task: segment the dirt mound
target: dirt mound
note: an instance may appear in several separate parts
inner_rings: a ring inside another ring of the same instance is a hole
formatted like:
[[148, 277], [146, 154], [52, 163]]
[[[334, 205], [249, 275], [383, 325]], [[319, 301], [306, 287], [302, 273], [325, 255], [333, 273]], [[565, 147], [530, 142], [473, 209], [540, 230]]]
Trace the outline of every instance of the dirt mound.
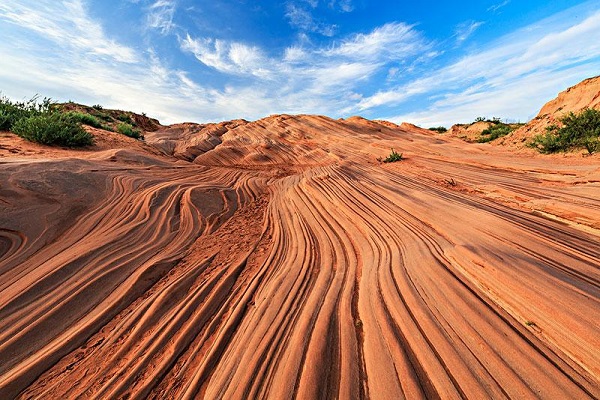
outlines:
[[154, 131], [158, 129], [162, 126], [158, 120], [147, 116], [126, 111], [110, 109], [106, 109], [98, 105], [93, 107], [71, 102], [66, 103], [60, 103], [53, 106], [65, 112], [72, 111], [92, 115], [102, 123], [114, 130], [121, 123], [127, 123], [144, 131]]
[[545, 133], [547, 126], [558, 123], [561, 117], [570, 112], [578, 112], [585, 108], [589, 108], [600, 109], [600, 75], [583, 81], [576, 85], [569, 88], [562, 92], [554, 99], [545, 104], [535, 118], [524, 126], [516, 130], [499, 141], [501, 144], [523, 146], [535, 135]]
[[478, 121], [470, 124], [456, 124], [451, 127], [445, 135], [463, 140], [469, 142], [476, 142], [480, 137], [482, 132], [494, 124], [492, 122], [482, 121]]

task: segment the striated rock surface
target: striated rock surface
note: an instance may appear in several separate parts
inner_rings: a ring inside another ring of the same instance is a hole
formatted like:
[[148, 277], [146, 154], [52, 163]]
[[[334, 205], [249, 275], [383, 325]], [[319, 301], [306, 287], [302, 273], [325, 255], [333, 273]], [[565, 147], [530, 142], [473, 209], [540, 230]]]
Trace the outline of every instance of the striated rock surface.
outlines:
[[[597, 157], [575, 158], [515, 154], [502, 147], [479, 146], [414, 128], [359, 119], [335, 120], [326, 117], [280, 115], [253, 122], [239, 120], [217, 124], [179, 124], [146, 133], [147, 144], [129, 140], [114, 141], [106, 131], [100, 147], [77, 151], [30, 145], [6, 132], [0, 137], [0, 399], [13, 398], [204, 398], [208, 399], [289, 398], [393, 399], [440, 398], [599, 398], [600, 392], [600, 170]], [[388, 165], [376, 162], [395, 148], [406, 160]]]

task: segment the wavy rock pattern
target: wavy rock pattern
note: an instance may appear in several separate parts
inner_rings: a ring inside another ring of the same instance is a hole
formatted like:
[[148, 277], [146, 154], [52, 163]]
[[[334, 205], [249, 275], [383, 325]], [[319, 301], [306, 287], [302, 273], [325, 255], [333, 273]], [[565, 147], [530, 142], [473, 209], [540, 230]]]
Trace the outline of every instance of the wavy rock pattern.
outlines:
[[[0, 398], [407, 398], [599, 398], [600, 390], [600, 169], [593, 159], [548, 162], [548, 157], [523, 157], [484, 145], [472, 145], [395, 126], [355, 118], [344, 121], [308, 116], [277, 116], [254, 122], [239, 121], [218, 125], [179, 125], [148, 134], [147, 139], [169, 156], [159, 157], [136, 150], [110, 150], [80, 159], [18, 160], [0, 166]], [[403, 152], [407, 160], [394, 164], [379, 164], [374, 159], [388, 154], [391, 147]]]

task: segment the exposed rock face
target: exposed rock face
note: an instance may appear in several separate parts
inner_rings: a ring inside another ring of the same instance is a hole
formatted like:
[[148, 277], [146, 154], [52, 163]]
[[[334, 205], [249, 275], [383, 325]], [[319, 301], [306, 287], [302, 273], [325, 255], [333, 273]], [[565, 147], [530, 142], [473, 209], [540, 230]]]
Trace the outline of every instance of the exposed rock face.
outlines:
[[[179, 124], [146, 133], [146, 144], [106, 130], [96, 147], [78, 151], [27, 145], [10, 133], [0, 133], [0, 398], [205, 399], [318, 399], [519, 398], [575, 399], [600, 398], [600, 208], [598, 159], [520, 155], [501, 147], [476, 146], [423, 129], [355, 118], [336, 120], [321, 116], [278, 115], [251, 122], [241, 120], [214, 124]], [[405, 160], [387, 165], [375, 160], [388, 155], [391, 148], [403, 154]]]
[[535, 135], [544, 133], [547, 126], [557, 123], [561, 117], [570, 112], [577, 112], [585, 108], [591, 108], [600, 109], [600, 75], [583, 81], [576, 85], [569, 88], [562, 92], [554, 99], [545, 104], [535, 118], [524, 126], [516, 130], [504, 138], [499, 140], [499, 143], [514, 145], [523, 145]]

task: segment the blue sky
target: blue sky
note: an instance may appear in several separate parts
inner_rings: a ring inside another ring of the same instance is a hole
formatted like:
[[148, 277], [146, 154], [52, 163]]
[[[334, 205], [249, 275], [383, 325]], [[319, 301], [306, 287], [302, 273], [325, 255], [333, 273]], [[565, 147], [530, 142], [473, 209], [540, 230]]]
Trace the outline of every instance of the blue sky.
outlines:
[[417, 1], [322, 0], [258, 1], [126, 0], [98, 1], [76, 0], [18, 0], [0, 2], [0, 92], [14, 99], [30, 98], [37, 93], [61, 101], [73, 101], [147, 113], [166, 123], [187, 121], [204, 122], [243, 118], [252, 120], [279, 113], [306, 113], [327, 115], [335, 118], [361, 115], [367, 118], [412, 122], [422, 126], [450, 125], [483, 116], [522, 121], [532, 118], [544, 103], [569, 86], [600, 73], [600, 1], [481, 0], [466, 2], [421, 0]]

